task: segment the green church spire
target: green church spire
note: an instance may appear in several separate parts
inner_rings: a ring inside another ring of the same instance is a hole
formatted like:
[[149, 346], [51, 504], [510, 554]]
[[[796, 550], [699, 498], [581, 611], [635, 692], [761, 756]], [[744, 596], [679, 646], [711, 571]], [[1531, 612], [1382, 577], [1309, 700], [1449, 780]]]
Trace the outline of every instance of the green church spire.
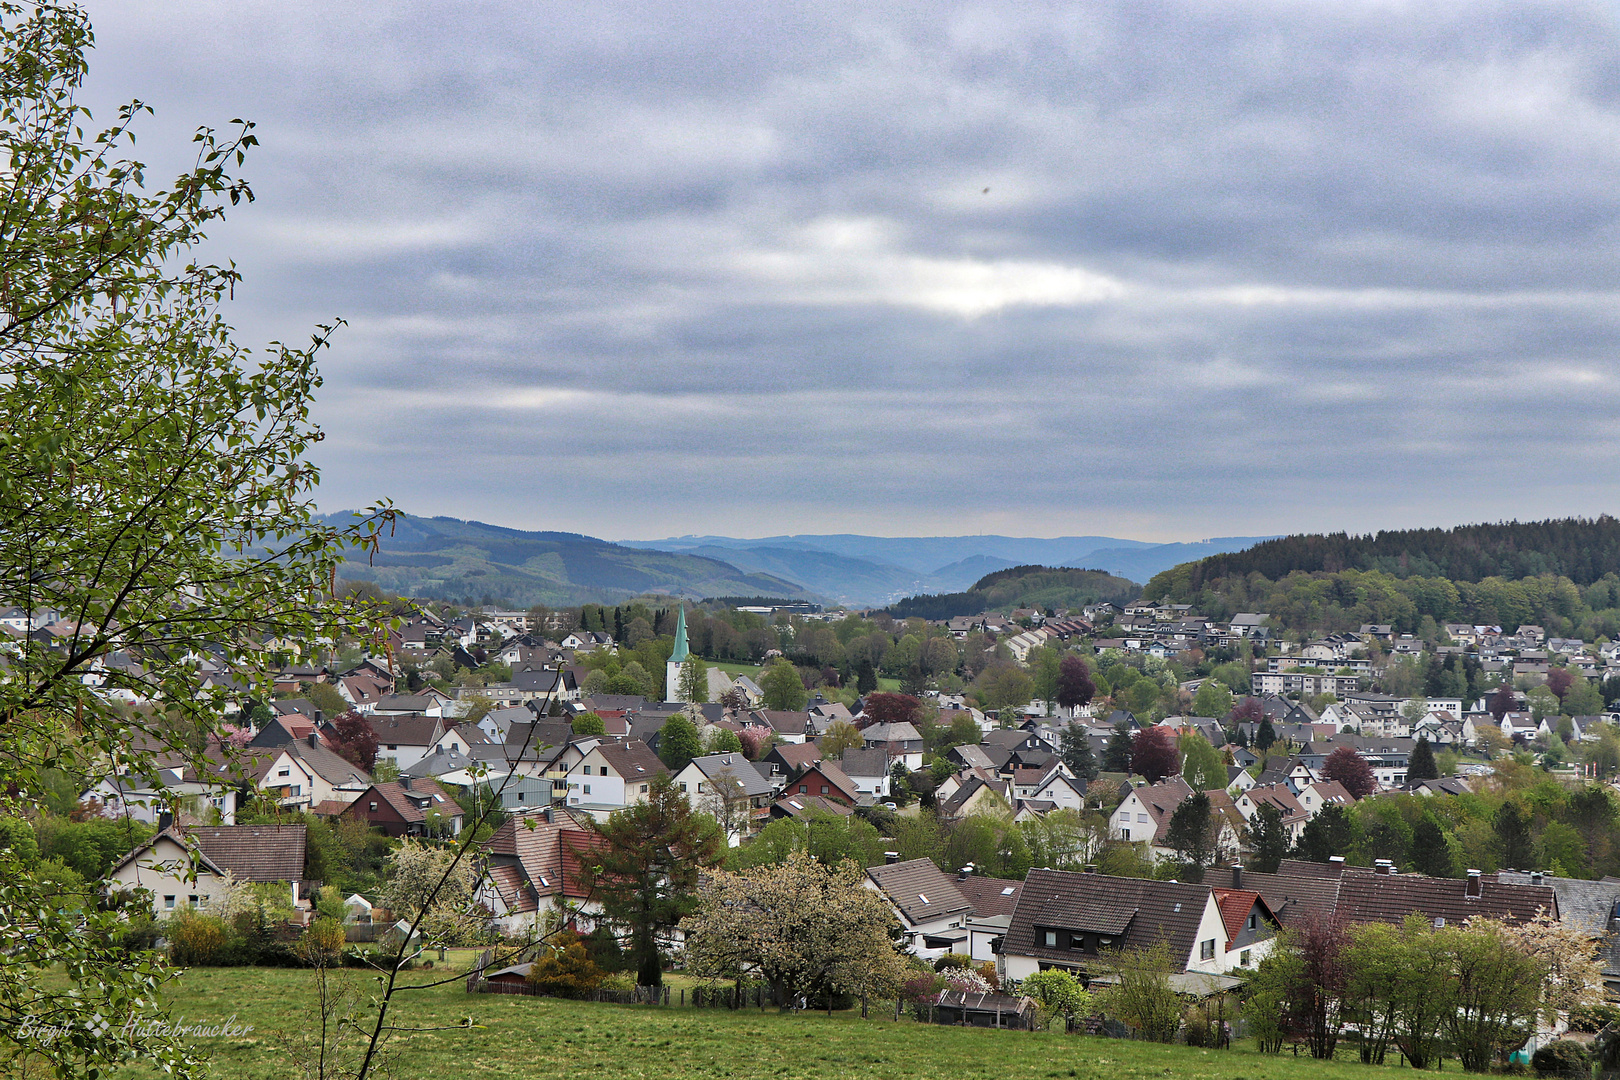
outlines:
[[684, 612], [684, 605], [679, 610], [677, 628], [673, 652], [670, 657], [670, 663], [684, 663], [690, 656]]

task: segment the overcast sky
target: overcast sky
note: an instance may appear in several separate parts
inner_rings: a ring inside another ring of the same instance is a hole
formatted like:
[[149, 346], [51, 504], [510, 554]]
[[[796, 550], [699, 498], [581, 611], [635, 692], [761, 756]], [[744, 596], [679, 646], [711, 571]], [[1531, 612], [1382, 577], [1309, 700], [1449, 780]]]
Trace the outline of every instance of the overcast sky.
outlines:
[[301, 337], [317, 320], [348, 319], [325, 365], [322, 507], [341, 509], [389, 495], [406, 511], [634, 539], [685, 533], [1104, 534], [1156, 540], [1338, 528], [1356, 530], [1620, 510], [1620, 235], [1620, 41], [1614, 6], [1414, 3], [1010, 4], [734, 3], [184, 3], [90, 2], [99, 41], [84, 99], [110, 120], [115, 102], [138, 95], [159, 111], [140, 127], [143, 159], [174, 168], [194, 124], [253, 118], [262, 144], [244, 170], [259, 198], [216, 231], [212, 256], [235, 259], [248, 281], [227, 313], [247, 341]]

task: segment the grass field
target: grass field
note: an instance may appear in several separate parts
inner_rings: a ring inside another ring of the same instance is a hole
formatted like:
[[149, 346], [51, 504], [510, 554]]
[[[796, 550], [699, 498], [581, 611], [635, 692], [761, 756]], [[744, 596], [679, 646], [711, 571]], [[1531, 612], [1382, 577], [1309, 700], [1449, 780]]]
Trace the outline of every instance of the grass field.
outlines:
[[[395, 997], [394, 1022], [404, 1027], [446, 1029], [399, 1033], [392, 1042], [393, 1074], [401, 1080], [477, 1077], [560, 1078], [787, 1078], [902, 1080], [981, 1077], [1014, 1080], [1078, 1077], [1099, 1080], [1332, 1080], [1385, 1073], [1347, 1060], [1325, 1063], [1246, 1050], [1213, 1051], [1088, 1037], [936, 1026], [879, 1016], [863, 1022], [856, 1011], [834, 1015], [606, 1005], [522, 996], [470, 995], [458, 983]], [[188, 1023], [218, 1022], [233, 1016], [252, 1033], [198, 1043], [211, 1056], [214, 1076], [234, 1080], [280, 1080], [297, 1075], [286, 1048], [312, 1021], [313, 974], [277, 969], [192, 969], [169, 985], [173, 1011]], [[408, 974], [417, 983], [450, 973], [442, 970]], [[119, 1075], [144, 1078], [156, 1073], [134, 1067]], [[457, 1027], [470, 1016], [476, 1027]]]

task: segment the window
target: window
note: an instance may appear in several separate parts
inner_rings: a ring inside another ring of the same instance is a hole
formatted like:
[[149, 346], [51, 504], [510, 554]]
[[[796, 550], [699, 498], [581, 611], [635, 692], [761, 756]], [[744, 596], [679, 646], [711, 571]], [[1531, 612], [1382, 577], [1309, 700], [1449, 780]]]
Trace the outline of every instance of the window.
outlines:
[[1258, 914], [1251, 912], [1247, 921], [1247, 928], [1252, 931], [1258, 928]]
[[199, 898], [197, 894], [190, 894], [188, 897], [188, 904], [194, 907], [198, 906], [198, 902]]
[[687, 792], [688, 786], [686, 782], [681, 782], [679, 786], [681, 792]]
[[398, 750], [398, 744], [387, 744], [387, 750]]
[[290, 789], [290, 794], [295, 797], [301, 795], [301, 785], [292, 785]]
[[1203, 960], [1212, 960], [1215, 955], [1215, 947], [1216, 943], [1215, 939], [1207, 939], [1200, 943], [1200, 958]]
[[798, 790], [800, 794], [808, 794], [808, 786], [801, 784]]
[[1139, 813], [1137, 816], [1137, 822], [1144, 824], [1149, 823], [1150, 819], [1148, 814], [1144, 813]]
[[369, 801], [369, 810], [373, 812], [377, 811], [378, 807], [378, 803], [374, 801]]
[[282, 768], [277, 773], [278, 777], [286, 777], [290, 775], [290, 768]]
[[164, 905], [165, 909], [173, 909], [175, 906], [176, 897], [173, 895], [164, 895]]
[[1123, 829], [1122, 838], [1127, 841], [1131, 841], [1131, 837], [1129, 828]]
[[1251, 962], [1251, 950], [1243, 950], [1240, 954], [1240, 966], [1245, 967], [1249, 967]]
[[640, 787], [640, 793], [645, 795], [649, 793], [649, 785], [643, 783]]
[[1058, 936], [1056, 931], [1048, 930], [1044, 932], [1045, 943], [1046, 947], [1052, 948], [1056, 948]]
[[583, 790], [583, 794], [587, 795], [591, 794], [591, 785], [584, 785]]
[[825, 795], [829, 794], [830, 790], [829, 785], [823, 784], [821, 787], [821, 794]]

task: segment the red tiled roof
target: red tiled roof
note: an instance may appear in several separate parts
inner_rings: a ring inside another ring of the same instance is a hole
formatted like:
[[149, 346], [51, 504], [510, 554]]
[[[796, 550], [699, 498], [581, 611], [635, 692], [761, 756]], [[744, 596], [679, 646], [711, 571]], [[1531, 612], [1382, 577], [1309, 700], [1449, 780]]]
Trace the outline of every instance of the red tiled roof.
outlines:
[[1247, 890], [1236, 890], [1213, 888], [1213, 892], [1224, 923], [1227, 941], [1235, 940], [1244, 927], [1245, 921], [1257, 902], [1262, 902], [1259, 892]]

